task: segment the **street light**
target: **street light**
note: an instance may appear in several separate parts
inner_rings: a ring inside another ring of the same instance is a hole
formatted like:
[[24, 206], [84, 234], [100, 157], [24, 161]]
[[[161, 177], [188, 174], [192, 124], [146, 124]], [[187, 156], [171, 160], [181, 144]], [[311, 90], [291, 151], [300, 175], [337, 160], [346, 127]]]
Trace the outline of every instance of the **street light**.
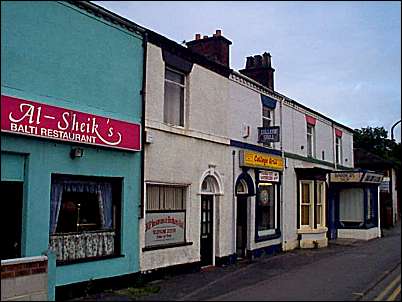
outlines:
[[401, 123], [401, 120], [398, 121], [392, 125], [391, 130], [391, 140], [394, 141], [394, 136], [393, 131], [395, 127], [398, 123]]

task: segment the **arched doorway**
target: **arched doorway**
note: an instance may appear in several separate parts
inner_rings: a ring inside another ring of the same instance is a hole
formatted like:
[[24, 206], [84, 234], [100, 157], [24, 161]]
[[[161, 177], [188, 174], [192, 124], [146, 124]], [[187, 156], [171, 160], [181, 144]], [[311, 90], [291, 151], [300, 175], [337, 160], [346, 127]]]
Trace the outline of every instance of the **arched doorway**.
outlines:
[[201, 207], [200, 246], [200, 252], [201, 266], [214, 265], [215, 249], [215, 240], [214, 242], [215, 234], [215, 201], [217, 195], [223, 195], [222, 188], [219, 174], [215, 171], [210, 169], [203, 175], [200, 188], [201, 200]]
[[236, 205], [237, 210], [236, 211], [236, 253], [238, 258], [242, 258], [246, 257], [247, 246], [248, 218], [248, 202], [249, 196], [255, 195], [254, 186], [253, 180], [249, 174], [244, 172], [240, 174], [236, 181], [235, 190], [237, 202]]

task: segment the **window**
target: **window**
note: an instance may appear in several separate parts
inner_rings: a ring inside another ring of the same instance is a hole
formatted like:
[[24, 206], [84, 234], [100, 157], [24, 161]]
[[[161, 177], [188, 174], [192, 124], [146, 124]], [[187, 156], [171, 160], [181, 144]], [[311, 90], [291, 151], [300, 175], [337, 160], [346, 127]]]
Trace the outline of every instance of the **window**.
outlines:
[[339, 194], [339, 219], [342, 226], [362, 226], [364, 222], [364, 193], [363, 189], [359, 188], [350, 188], [346, 189], [342, 189]]
[[315, 205], [316, 213], [316, 222], [317, 226], [325, 226], [325, 183], [322, 181], [317, 181], [316, 184], [316, 207]]
[[324, 227], [326, 223], [325, 218], [326, 195], [325, 190], [325, 181], [303, 180], [300, 183], [300, 211], [299, 224], [301, 229], [306, 228]]
[[342, 164], [342, 137], [338, 136], [337, 135], [335, 140], [336, 160], [336, 164]]
[[184, 109], [185, 87], [185, 74], [173, 70], [167, 67], [165, 70], [164, 103], [164, 122], [173, 125], [180, 126], [184, 126]]
[[[274, 110], [273, 110], [268, 107], [263, 105], [262, 108], [262, 127], [270, 127], [274, 125]], [[265, 146], [272, 147], [273, 143], [264, 143], [263, 145]]]
[[315, 157], [315, 129], [313, 125], [309, 124], [307, 124], [307, 156], [310, 157]]
[[119, 222], [120, 213], [121, 185], [120, 179], [90, 177], [84, 177], [61, 175], [52, 175], [51, 196], [50, 241], [50, 246], [56, 253], [58, 263], [68, 263], [75, 260], [82, 259], [96, 258], [118, 254], [119, 250], [119, 246], [118, 235], [120, 231]]
[[266, 236], [275, 234], [278, 227], [277, 222], [277, 183], [258, 183], [258, 195], [256, 220], [257, 226], [257, 233], [258, 237]]
[[313, 188], [314, 182], [312, 181], [301, 181], [300, 186], [301, 187], [300, 192], [301, 192], [300, 197], [301, 197], [300, 204], [300, 224], [301, 228], [306, 227], [313, 227], [313, 208], [314, 192]]
[[186, 208], [186, 187], [181, 186], [148, 184], [147, 187], [146, 208], [145, 247], [151, 247], [181, 243], [185, 242], [185, 230]]

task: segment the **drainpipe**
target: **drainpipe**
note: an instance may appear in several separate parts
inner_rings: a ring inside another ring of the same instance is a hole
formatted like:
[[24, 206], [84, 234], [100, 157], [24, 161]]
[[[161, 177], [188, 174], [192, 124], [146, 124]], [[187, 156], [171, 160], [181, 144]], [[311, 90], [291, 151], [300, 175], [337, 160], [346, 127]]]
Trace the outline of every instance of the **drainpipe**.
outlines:
[[[284, 206], [285, 204], [283, 198], [284, 200], [284, 191], [285, 177], [284, 177], [286, 166], [285, 164], [285, 169], [283, 170], [280, 189], [280, 197], [281, 209], [280, 214], [282, 217], [281, 221], [282, 227], [282, 250], [284, 250], [285, 244], [286, 231], [285, 228], [286, 225], [285, 220], [285, 214], [284, 216], [285, 211]], [[280, 148], [283, 160], [286, 161], [283, 150], [283, 103], [285, 99], [284, 97], [283, 97], [280, 102]]]
[[336, 141], [335, 136], [335, 131], [334, 124], [332, 121], [331, 125], [332, 123], [332, 138], [333, 154], [333, 161], [335, 169], [336, 171], [337, 169], [336, 154], [335, 139]]
[[144, 218], [144, 200], [145, 196], [144, 192], [145, 180], [145, 149], [146, 133], [145, 128], [146, 92], [146, 79], [147, 73], [146, 75], [147, 69], [146, 65], [147, 59], [147, 49], [148, 37], [147, 32], [144, 32], [143, 37], [143, 77], [141, 94], [142, 96], [142, 114], [141, 125], [142, 129], [141, 134], [141, 142], [142, 146], [141, 153], [141, 162], [142, 166], [141, 173], [141, 191], [140, 212], [139, 219]]
[[380, 215], [381, 217], [380, 212], [380, 188], [378, 185], [377, 192], [378, 190], [377, 194], [378, 192], [377, 208], [378, 224], [378, 238], [381, 238], [381, 224]]
[[232, 150], [232, 196], [232, 229], [233, 227], [232, 236], [232, 248], [233, 254], [236, 254], [236, 221], [235, 202], [235, 157], [236, 151], [234, 150]]

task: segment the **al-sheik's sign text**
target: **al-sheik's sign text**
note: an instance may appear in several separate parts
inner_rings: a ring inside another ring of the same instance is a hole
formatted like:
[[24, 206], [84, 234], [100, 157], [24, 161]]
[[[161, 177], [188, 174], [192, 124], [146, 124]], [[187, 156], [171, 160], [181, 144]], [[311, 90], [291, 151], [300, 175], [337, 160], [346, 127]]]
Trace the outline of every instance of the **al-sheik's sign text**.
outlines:
[[141, 126], [139, 124], [122, 121], [100, 116], [63, 108], [3, 95], [1, 97], [1, 131], [11, 133], [45, 138], [50, 139], [102, 146], [127, 150], [136, 151], [141, 150], [140, 135]]

